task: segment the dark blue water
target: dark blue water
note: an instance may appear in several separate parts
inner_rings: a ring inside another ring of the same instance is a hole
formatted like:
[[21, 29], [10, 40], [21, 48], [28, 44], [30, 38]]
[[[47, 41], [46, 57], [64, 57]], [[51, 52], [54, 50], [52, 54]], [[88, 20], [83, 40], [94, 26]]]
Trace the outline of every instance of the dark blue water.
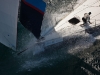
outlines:
[[17, 54], [21, 49], [22, 48], [29, 42], [31, 38], [34, 38], [33, 35], [30, 36], [31, 33], [24, 28], [23, 27], [19, 22], [18, 24], [18, 32], [17, 51], [13, 51], [13, 50], [7, 47], [2, 44], [0, 44], [0, 75], [87, 75], [81, 68], [82, 66], [86, 67], [88, 66], [89, 68], [89, 65], [84, 62], [83, 61], [83, 60], [77, 57], [76, 56], [69, 53], [68, 54], [68, 50], [67, 46], [65, 47], [64, 48], [62, 44], [62, 47], [59, 47], [55, 49], [54, 47], [51, 48], [41, 52], [41, 53], [34, 55], [33, 56], [33, 51], [26, 51], [26, 53], [21, 53], [23, 54], [17, 55]]

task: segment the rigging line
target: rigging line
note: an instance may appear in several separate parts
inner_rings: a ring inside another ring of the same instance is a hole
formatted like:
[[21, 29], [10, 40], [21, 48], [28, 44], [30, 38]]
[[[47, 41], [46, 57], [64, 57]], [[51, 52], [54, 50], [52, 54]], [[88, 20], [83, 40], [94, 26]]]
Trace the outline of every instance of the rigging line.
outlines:
[[58, 27], [57, 26], [57, 30], [59, 28], [66, 23], [68, 22], [65, 22]]
[[[64, 23], [58, 27], [56, 28], [59, 28], [64, 24], [68, 22], [66, 22]], [[54, 31], [53, 29], [52, 33]]]
[[[100, 3], [100, 0], [97, 0], [97, 2], [99, 2], [100, 5]], [[88, 5], [83, 5], [86, 6], [90, 6]], [[98, 7], [100, 7], [100, 6], [99, 4], [99, 6], [95, 6]], [[93, 7], [94, 7], [94, 6], [93, 5]]]
[[[75, 14], [73, 15], [75, 15], [88, 8], [92, 6], [87, 6], [87, 7], [79, 11]], [[98, 2], [98, 1], [95, 2], [91, 4], [92, 5]]]
[[[100, 7], [100, 5], [98, 6], [90, 6], [93, 7]], [[89, 5], [85, 5], [83, 6], [87, 6]]]
[[[39, 43], [33, 43], [33, 44], [23, 49], [16, 54], [19, 55], [27, 50], [31, 48], [35, 45]], [[36, 42], [36, 41], [35, 40], [35, 42]]]
[[93, 18], [99, 15], [100, 13], [96, 14], [97, 15], [90, 17]]
[[100, 19], [90, 19], [93, 20], [100, 21]]

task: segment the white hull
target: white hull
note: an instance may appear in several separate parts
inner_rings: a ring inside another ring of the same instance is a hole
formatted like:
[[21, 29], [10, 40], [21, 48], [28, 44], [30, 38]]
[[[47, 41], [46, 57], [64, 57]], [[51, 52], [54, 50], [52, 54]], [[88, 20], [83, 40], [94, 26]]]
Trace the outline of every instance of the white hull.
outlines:
[[17, 26], [18, 12], [19, 4], [19, 0], [0, 0], [0, 42], [2, 43], [8, 47], [12, 48], [12, 49], [16, 50], [16, 46], [17, 34]]

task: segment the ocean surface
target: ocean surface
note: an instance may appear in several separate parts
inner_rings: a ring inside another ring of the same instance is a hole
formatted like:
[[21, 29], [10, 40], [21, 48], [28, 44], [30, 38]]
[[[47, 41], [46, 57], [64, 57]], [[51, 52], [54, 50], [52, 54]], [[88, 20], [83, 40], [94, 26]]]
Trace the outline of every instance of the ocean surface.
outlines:
[[[37, 54], [33, 55], [34, 49], [30, 51], [26, 51], [26, 53], [24, 52], [19, 55], [16, 54], [21, 51], [23, 51], [20, 49], [24, 49], [25, 45], [28, 44], [29, 41], [33, 38], [35, 37], [26, 29], [19, 23], [18, 24], [18, 32], [17, 37], [18, 35], [17, 48], [18, 46], [17, 51], [13, 51], [13, 50], [7, 47], [2, 44], [0, 44], [0, 75], [88, 75], [82, 68], [82, 66], [87, 68], [87, 66], [89, 70], [89, 67], [91, 71], [91, 67], [81, 59], [75, 55], [71, 54], [68, 52], [69, 48], [68, 49], [68, 44], [62, 45], [62, 46], [60, 49], [59, 47], [57, 48], [51, 47], [53, 48], [48, 49], [45, 51], [40, 52]], [[75, 44], [71, 45], [74, 46], [74, 45]]]
[[62, 48], [54, 49], [52, 48], [35, 55], [34, 56], [32, 52], [26, 53], [28, 54], [24, 53], [24, 52], [19, 55], [16, 54], [20, 51], [21, 51], [22, 47], [24, 48], [25, 44], [26, 43], [30, 41], [29, 39], [34, 38], [34, 36], [26, 29], [19, 23], [18, 24], [18, 32], [17, 36], [18, 34], [17, 48], [18, 46], [17, 51], [13, 51], [13, 50], [7, 47], [0, 43], [0, 75], [83, 75], [81, 74], [85, 75], [87, 74], [83, 71], [82, 71], [81, 67], [81, 63], [84, 63], [85, 64], [82, 60], [75, 56], [68, 53], [68, 49], [64, 47], [64, 49]]
[[[81, 42], [81, 45], [83, 45], [84, 44], [80, 41], [77, 41], [77, 39], [75, 39], [72, 41], [71, 41], [68, 43], [65, 41], [62, 45], [58, 47], [52, 46], [49, 48], [45, 50], [41, 50], [41, 47], [37, 45], [33, 45], [34, 41], [36, 41], [36, 40], [33, 34], [26, 29], [18, 22], [17, 35], [17, 50], [15, 51], [7, 47], [0, 43], [0, 75], [95, 75], [100, 75], [99, 68], [96, 71], [96, 68], [93, 68], [92, 64], [95, 57], [94, 56], [97, 55], [96, 57], [100, 57], [99, 56], [99, 54], [94, 54], [96, 53], [94, 48], [92, 48], [92, 47], [85, 50], [79, 48], [80, 45], [79, 45]], [[45, 22], [48, 22], [48, 26], [51, 22], [53, 26], [54, 25], [58, 22], [67, 14], [72, 11], [72, 9], [70, 10], [67, 9], [66, 4], [68, 4], [68, 2], [66, 1], [70, 1], [72, 0], [59, 0], [51, 1], [53, 0], [48, 0], [46, 0], [51, 2], [49, 3], [47, 1], [47, 8], [45, 17], [43, 23], [44, 23], [43, 30], [45, 30], [46, 29]], [[24, 51], [27, 47], [32, 47], [32, 48], [25, 51]], [[100, 59], [98, 58], [98, 61], [97, 66], [99, 66], [98, 64]], [[55, 16], [57, 16], [56, 21], [55, 23]], [[23, 51], [23, 52], [18, 55], [19, 51], [20, 52]], [[74, 0], [75, 3], [78, 0]], [[47, 14], [50, 17], [46, 17]], [[60, 13], [60, 14], [58, 17], [57, 15]], [[40, 49], [40, 51], [35, 49]], [[93, 49], [95, 53], [93, 54]], [[69, 4], [70, 8], [72, 7]], [[69, 12], [66, 13], [66, 11], [69, 11]], [[57, 3], [56, 5], [55, 7], [55, 3]], [[77, 44], [78, 46], [79, 44], [78, 48], [77, 46], [76, 48]], [[56, 8], [60, 7], [59, 8], [59, 9]], [[76, 43], [79, 42], [80, 42], [80, 43]], [[99, 51], [100, 49], [99, 50], [96, 51]], [[63, 4], [60, 4], [61, 3]], [[61, 8], [62, 7], [64, 8]], [[65, 9], [66, 7], [66, 10]], [[76, 41], [78, 42], [75, 42]]]

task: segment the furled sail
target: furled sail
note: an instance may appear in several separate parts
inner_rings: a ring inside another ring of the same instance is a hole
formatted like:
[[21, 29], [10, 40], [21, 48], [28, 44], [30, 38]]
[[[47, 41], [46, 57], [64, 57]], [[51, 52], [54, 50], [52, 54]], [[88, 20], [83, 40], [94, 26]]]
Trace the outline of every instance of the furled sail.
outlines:
[[45, 2], [44, 2], [41, 0], [21, 0], [20, 14], [20, 21], [23, 26], [33, 33], [36, 38], [39, 39], [41, 31], [41, 27], [44, 13], [46, 5]]
[[5, 45], [15, 50], [16, 48], [16, 41], [17, 37], [16, 39], [17, 33], [17, 20], [18, 14], [19, 0], [0, 0], [0, 42]]

